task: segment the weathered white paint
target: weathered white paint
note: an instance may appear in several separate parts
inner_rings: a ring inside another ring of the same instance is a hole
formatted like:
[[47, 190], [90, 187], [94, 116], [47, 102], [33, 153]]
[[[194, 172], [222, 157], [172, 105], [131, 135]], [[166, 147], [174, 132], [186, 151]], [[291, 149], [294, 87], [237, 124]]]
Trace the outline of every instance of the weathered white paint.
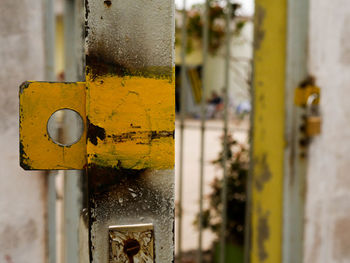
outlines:
[[33, 172], [25, 172], [19, 166], [18, 123], [18, 86], [22, 81], [30, 79], [44, 79], [44, 53], [43, 30], [43, 2], [39, 0], [2, 0], [0, 7], [0, 59], [1, 63], [0, 74], [0, 195], [0, 262], [9, 263], [45, 262], [46, 254], [45, 240], [46, 218], [46, 183], [44, 175]]
[[310, 72], [316, 77], [317, 83], [321, 88], [321, 107], [323, 123], [321, 135], [313, 140], [309, 153], [309, 159], [307, 177], [307, 191], [304, 262], [310, 263], [314, 262], [321, 263], [327, 263], [350, 262], [350, 133], [350, 31], [350, 2], [346, 0], [329, 1], [325, 0], [310, 0], [310, 13], [309, 60]]

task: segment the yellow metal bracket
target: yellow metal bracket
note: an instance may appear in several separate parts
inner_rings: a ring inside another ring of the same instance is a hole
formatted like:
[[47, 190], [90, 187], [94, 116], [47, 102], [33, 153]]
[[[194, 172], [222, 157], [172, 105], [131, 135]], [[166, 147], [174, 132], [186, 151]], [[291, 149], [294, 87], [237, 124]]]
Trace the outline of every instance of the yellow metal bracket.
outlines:
[[[112, 75], [94, 76], [88, 73], [86, 82], [68, 83], [24, 82], [20, 88], [20, 162], [22, 167], [27, 170], [40, 169], [84, 169], [88, 164], [103, 167], [133, 169], [172, 169], [174, 165], [174, 123], [175, 119], [174, 106], [174, 84], [172, 78], [158, 78], [135, 76], [122, 76]], [[55, 143], [50, 137], [47, 130], [47, 123], [51, 115], [58, 110], [66, 108], [71, 109], [80, 114], [84, 122], [84, 131], [79, 141], [71, 146], [66, 146]]]
[[82, 169], [86, 161], [86, 129], [78, 142], [68, 147], [57, 144], [50, 137], [47, 130], [47, 123], [52, 114], [58, 110], [67, 108], [75, 111], [81, 115], [84, 122], [84, 127], [86, 127], [86, 118], [84, 118], [86, 114], [85, 103], [85, 83], [57, 83], [35, 82], [25, 82], [21, 85], [19, 94], [20, 102], [20, 163], [23, 168], [27, 170], [38, 169]]

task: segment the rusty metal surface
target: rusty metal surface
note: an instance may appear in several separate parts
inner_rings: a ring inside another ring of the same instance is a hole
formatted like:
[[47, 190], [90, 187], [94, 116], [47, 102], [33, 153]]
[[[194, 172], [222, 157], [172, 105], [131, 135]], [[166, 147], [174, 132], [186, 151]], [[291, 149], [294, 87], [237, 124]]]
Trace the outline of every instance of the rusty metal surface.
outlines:
[[136, 225], [109, 226], [109, 242], [110, 246], [109, 253], [109, 263], [130, 263], [137, 262], [154, 263], [154, 229], [153, 224], [140, 224]]

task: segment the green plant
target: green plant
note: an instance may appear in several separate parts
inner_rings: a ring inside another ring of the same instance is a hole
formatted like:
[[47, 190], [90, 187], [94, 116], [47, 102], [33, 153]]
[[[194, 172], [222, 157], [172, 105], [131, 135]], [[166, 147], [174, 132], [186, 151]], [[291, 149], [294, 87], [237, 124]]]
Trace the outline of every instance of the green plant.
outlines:
[[[223, 158], [224, 150], [220, 152], [219, 157], [212, 163], [222, 169], [225, 164], [227, 167], [227, 187], [228, 191], [227, 200], [227, 226], [226, 237], [227, 242], [243, 247], [244, 239], [245, 209], [246, 203], [246, 189], [249, 165], [249, 154], [247, 146], [238, 142], [232, 136], [228, 136], [228, 156], [226, 164], [223, 163]], [[222, 220], [221, 215], [223, 204], [222, 206], [221, 196], [223, 181], [222, 176], [215, 178], [211, 185], [212, 191], [208, 197], [209, 203], [209, 207], [204, 211], [202, 224], [204, 228], [209, 228], [219, 237], [221, 224]]]

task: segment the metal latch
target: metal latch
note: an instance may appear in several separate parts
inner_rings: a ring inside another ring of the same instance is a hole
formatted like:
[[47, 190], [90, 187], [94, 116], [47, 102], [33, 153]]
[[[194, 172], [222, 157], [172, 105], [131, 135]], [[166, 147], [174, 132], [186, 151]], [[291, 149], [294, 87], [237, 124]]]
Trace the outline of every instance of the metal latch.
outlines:
[[[91, 74], [86, 74], [86, 82], [68, 83], [33, 82], [29, 81], [22, 84], [20, 88], [20, 163], [25, 170], [83, 169], [88, 165], [92, 166], [131, 169], [172, 169], [174, 164], [174, 114], [173, 110], [174, 82], [167, 79], [132, 76], [127, 78], [116, 76], [95, 76]], [[68, 146], [57, 144], [49, 135], [47, 127], [49, 119], [59, 109], [69, 109], [75, 111], [81, 116], [85, 128], [83, 134], [77, 142]]]

